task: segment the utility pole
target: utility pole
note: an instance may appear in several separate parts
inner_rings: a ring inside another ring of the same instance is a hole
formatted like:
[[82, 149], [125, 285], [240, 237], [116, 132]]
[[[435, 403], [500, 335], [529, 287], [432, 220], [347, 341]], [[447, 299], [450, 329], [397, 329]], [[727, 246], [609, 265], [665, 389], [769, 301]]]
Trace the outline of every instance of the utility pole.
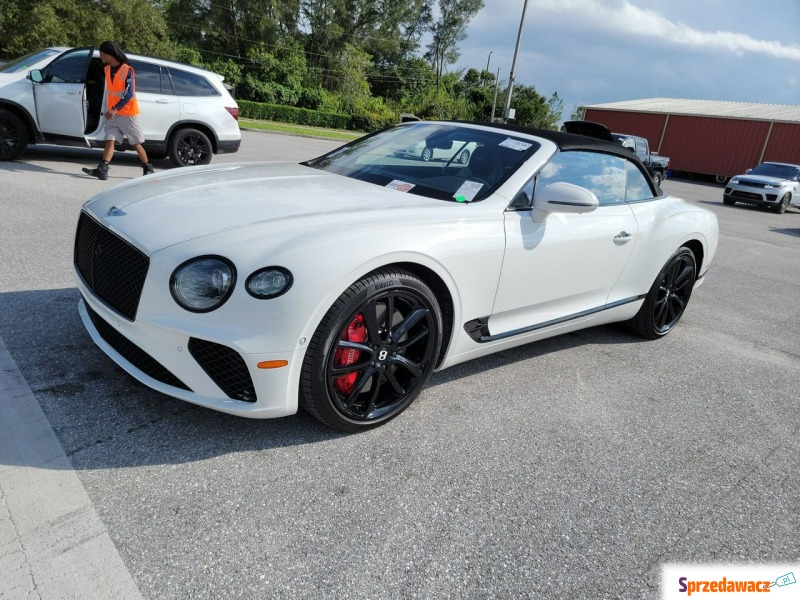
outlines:
[[[489, 67], [491, 55], [493, 52], [494, 51], [490, 51], [487, 60], [487, 65], [485, 71], [486, 72], [490, 71], [489, 70]], [[486, 87], [485, 86], [486, 80], [482, 78], [483, 79], [482, 84], [482, 88]]]
[[497, 70], [495, 90], [491, 118], [491, 123], [495, 123], [495, 114], [499, 85], [499, 75], [500, 69], [498, 68]]
[[522, 35], [524, 20], [527, 8], [528, 0], [524, 0], [523, 10], [518, 33], [512, 64], [505, 106], [505, 109], [503, 117], [506, 122], [508, 120], [515, 77], [515, 68]]

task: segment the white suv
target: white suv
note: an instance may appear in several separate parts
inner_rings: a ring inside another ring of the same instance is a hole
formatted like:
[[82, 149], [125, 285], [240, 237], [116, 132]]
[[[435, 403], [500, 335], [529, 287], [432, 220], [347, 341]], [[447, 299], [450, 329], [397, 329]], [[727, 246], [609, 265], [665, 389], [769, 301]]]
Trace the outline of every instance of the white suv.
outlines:
[[[104, 72], [97, 48], [49, 48], [0, 65], [0, 160], [13, 160], [21, 155], [29, 143], [42, 143], [104, 147]], [[135, 73], [136, 94], [141, 114], [138, 118], [146, 139], [143, 145], [152, 158], [168, 157], [178, 166], [208, 164], [214, 153], [236, 152], [240, 146], [241, 134], [238, 124], [238, 106], [224, 85], [222, 76], [193, 66], [150, 57], [128, 54]], [[129, 149], [126, 143], [118, 149]]]

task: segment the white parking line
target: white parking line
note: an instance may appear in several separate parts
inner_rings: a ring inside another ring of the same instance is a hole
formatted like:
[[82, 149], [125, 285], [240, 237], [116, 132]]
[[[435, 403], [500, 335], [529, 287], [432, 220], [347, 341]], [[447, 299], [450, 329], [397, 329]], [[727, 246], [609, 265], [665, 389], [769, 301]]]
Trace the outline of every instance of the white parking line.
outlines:
[[124, 564], [85, 490], [24, 378], [0, 336], [0, 597], [4, 600], [29, 599], [142, 599], [141, 594]]

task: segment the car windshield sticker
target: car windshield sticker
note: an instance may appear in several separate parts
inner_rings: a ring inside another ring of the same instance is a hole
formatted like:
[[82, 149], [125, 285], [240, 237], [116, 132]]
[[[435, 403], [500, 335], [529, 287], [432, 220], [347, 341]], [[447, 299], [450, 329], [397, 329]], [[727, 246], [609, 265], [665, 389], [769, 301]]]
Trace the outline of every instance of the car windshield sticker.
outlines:
[[533, 144], [508, 138], [498, 145], [500, 146], [510, 148], [519, 151], [524, 151], [530, 148]]
[[485, 184], [473, 181], [465, 181], [455, 193], [453, 197], [460, 202], [468, 202], [472, 201]]
[[416, 184], [413, 184], [399, 180], [394, 180], [389, 183], [385, 186], [388, 188], [394, 189], [401, 192], [407, 192], [414, 188]]

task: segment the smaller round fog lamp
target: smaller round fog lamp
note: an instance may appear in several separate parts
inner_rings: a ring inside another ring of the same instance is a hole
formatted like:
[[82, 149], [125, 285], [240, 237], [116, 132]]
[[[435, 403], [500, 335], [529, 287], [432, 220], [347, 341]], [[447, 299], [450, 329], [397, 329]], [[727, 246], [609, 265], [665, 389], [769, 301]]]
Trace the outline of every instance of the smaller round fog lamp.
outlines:
[[251, 274], [246, 281], [246, 290], [252, 296], [259, 299], [268, 299], [277, 297], [288, 291], [292, 284], [292, 277], [289, 271], [281, 267], [272, 266], [261, 269]]

